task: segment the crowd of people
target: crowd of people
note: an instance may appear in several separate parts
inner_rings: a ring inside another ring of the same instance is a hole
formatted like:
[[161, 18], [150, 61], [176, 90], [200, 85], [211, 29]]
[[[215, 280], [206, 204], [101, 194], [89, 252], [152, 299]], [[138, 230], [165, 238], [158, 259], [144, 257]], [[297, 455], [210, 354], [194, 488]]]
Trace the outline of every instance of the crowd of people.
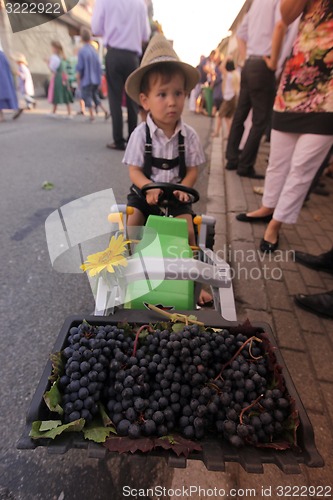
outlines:
[[[181, 62], [168, 41], [160, 34], [154, 35], [143, 1], [131, 0], [120, 4], [117, 0], [96, 0], [92, 21], [92, 33], [102, 37], [106, 49], [105, 66], [109, 104], [111, 112], [113, 142], [106, 144], [109, 149], [126, 151], [124, 161], [129, 167], [130, 177], [133, 184], [127, 201], [135, 208], [129, 219], [129, 226], [143, 224], [150, 213], [156, 213], [160, 189], [151, 189], [144, 197], [139, 192], [149, 182], [173, 182], [191, 188], [197, 179], [197, 167], [204, 162], [203, 152], [195, 132], [181, 121], [186, 96], [190, 96], [190, 110], [215, 118], [213, 137], [219, 137], [223, 125], [227, 136], [226, 169], [239, 176], [254, 179], [265, 178], [262, 205], [258, 210], [237, 215], [237, 220], [248, 223], [267, 223], [259, 249], [266, 253], [274, 252], [279, 247], [279, 235], [282, 224], [295, 224], [304, 202], [324, 169], [330, 176], [333, 140], [333, 8], [331, 0], [253, 0], [237, 32], [239, 58], [237, 62], [215, 50], [207, 57], [202, 56], [197, 68]], [[98, 54], [91, 44], [91, 32], [84, 28], [81, 32], [82, 46], [78, 53], [76, 75], [82, 107], [89, 110], [89, 120], [94, 121], [96, 109], [102, 109], [106, 120], [110, 114], [99, 98], [102, 70]], [[52, 106], [52, 115], [56, 114], [58, 105], [64, 104], [70, 118], [73, 98], [66, 69], [66, 59], [61, 43], [55, 40], [51, 45], [52, 53], [48, 63], [52, 76], [47, 97]], [[13, 120], [23, 112], [19, 106], [8, 61], [0, 49], [0, 72], [6, 75], [5, 86], [0, 86], [0, 121], [4, 118], [1, 109], [13, 109]], [[22, 54], [16, 58], [20, 93], [27, 109], [36, 106], [32, 81], [27, 62]], [[175, 192], [180, 204], [175, 206], [175, 216], [185, 218], [188, 223], [190, 244], [195, 243], [190, 204], [185, 211], [182, 203], [190, 198], [181, 189]], [[297, 253], [298, 262], [332, 272], [332, 251], [317, 258]], [[270, 155], [265, 176], [256, 172], [255, 165], [260, 144], [264, 136], [270, 143]], [[333, 315], [333, 291], [313, 299], [320, 307], [318, 312]], [[297, 296], [297, 303], [311, 310], [311, 297]], [[128, 114], [128, 135], [124, 134], [122, 107], [125, 103]], [[244, 138], [245, 122], [251, 123]], [[142, 123], [138, 126], [138, 114], [141, 109]]]

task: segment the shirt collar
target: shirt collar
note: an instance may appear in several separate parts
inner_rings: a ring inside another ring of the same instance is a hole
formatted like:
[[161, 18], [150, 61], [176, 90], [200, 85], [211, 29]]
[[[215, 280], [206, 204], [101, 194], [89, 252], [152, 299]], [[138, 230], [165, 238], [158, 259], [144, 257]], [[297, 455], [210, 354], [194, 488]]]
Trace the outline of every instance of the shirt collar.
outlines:
[[173, 136], [169, 139], [167, 138], [162, 129], [159, 128], [154, 122], [152, 118], [150, 113], [148, 113], [146, 121], [150, 131], [151, 137], [156, 134], [157, 136], [157, 134], [161, 136], [162, 135], [168, 139], [169, 140], [170, 140], [174, 137], [180, 132], [184, 137], [187, 135], [183, 120], [180, 118], [176, 126]]

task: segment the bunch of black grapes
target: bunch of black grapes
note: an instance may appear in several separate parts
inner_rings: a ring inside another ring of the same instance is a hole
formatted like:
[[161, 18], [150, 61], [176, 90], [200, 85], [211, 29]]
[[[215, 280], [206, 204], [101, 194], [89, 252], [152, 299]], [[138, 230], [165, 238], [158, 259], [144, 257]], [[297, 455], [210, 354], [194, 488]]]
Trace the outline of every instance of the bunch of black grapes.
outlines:
[[266, 354], [260, 342], [241, 334], [234, 335], [227, 330], [201, 330], [197, 325], [185, 326], [178, 332], [148, 327], [149, 334], [137, 343], [132, 335], [115, 326], [105, 326], [93, 327], [84, 322], [79, 327], [70, 329], [69, 346], [62, 352], [66, 358], [65, 375], [60, 379], [66, 423], [83, 417], [89, 422], [99, 412], [98, 403], [103, 402], [119, 436], [134, 438], [145, 436], [163, 436], [177, 431], [189, 439], [202, 439], [209, 431], [222, 436], [233, 445], [268, 443], [283, 433], [283, 423], [290, 413], [290, 403], [279, 389], [268, 390], [269, 375]]
[[107, 377], [109, 363], [112, 356], [112, 351], [108, 345], [105, 338], [106, 332], [110, 327], [101, 327], [95, 328], [86, 323], [82, 323], [80, 326], [71, 328], [69, 333], [68, 340], [69, 345], [64, 349], [63, 354], [66, 359], [65, 370], [65, 374], [59, 379], [59, 388], [63, 394], [62, 399], [62, 403], [64, 411], [64, 422], [66, 423], [74, 421], [80, 418], [84, 418], [89, 423], [99, 411], [98, 404], [100, 402], [103, 388]]

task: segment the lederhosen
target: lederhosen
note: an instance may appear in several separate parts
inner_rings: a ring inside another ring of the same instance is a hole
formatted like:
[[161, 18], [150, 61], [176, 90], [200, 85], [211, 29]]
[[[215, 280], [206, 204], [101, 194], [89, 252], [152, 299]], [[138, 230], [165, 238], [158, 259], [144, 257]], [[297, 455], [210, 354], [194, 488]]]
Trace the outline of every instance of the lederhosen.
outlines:
[[[184, 179], [186, 172], [184, 137], [179, 130], [178, 137], [178, 157], [173, 159], [157, 158], [152, 156], [152, 142], [149, 127], [146, 123], [146, 141], [145, 146], [143, 172], [146, 177], [150, 179], [152, 172], [152, 167], [163, 170], [169, 170], [179, 166], [179, 174], [180, 180]], [[130, 193], [128, 196], [128, 205], [139, 209], [146, 217], [151, 214], [156, 215], [161, 215], [161, 210], [155, 205], [149, 205], [146, 201], [146, 199], [139, 188], [133, 184], [130, 189]], [[180, 204], [174, 207], [170, 207], [169, 213], [172, 215], [178, 215], [186, 213], [192, 213], [191, 205], [182, 206]]]

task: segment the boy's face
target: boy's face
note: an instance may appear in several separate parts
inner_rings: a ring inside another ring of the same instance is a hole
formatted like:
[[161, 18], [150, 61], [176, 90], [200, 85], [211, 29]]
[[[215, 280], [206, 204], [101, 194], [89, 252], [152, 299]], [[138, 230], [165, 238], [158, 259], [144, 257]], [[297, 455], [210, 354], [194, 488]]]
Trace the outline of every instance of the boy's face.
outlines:
[[185, 90], [185, 78], [182, 73], [175, 73], [167, 83], [163, 82], [162, 76], [157, 76], [151, 75], [148, 95], [141, 93], [140, 98], [141, 104], [145, 110], [150, 112], [157, 126], [163, 130], [165, 128], [169, 129], [175, 127], [182, 114], [186, 97]]

